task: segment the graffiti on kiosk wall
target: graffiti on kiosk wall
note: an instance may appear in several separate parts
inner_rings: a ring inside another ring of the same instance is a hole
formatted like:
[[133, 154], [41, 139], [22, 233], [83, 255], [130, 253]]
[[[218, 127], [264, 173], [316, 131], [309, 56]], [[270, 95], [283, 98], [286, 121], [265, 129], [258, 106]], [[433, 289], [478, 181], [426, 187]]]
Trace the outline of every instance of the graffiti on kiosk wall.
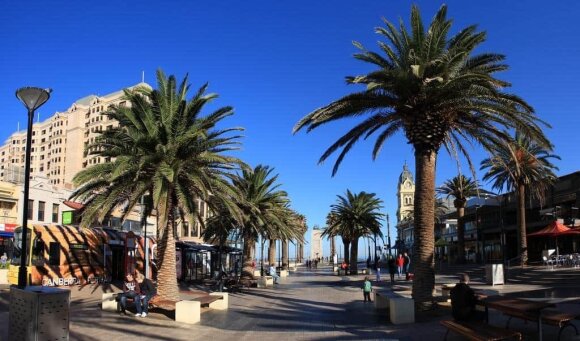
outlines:
[[[82, 284], [81, 279], [73, 277], [65, 278], [48, 278], [44, 277], [42, 281], [42, 286], [65, 286], [78, 285]], [[89, 284], [100, 283], [108, 283], [110, 280], [105, 277], [89, 277], [85, 282]]]

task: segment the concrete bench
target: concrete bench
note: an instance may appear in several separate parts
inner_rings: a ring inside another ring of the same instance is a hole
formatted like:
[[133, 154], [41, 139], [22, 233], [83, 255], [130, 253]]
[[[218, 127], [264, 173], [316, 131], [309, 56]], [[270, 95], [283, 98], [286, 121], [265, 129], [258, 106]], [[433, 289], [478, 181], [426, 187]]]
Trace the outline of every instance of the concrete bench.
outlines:
[[483, 323], [471, 322], [462, 322], [450, 320], [444, 320], [439, 322], [448, 329], [445, 335], [445, 339], [447, 339], [447, 335], [450, 330], [471, 340], [482, 341], [490, 341], [503, 340], [515, 338], [517, 340], [521, 340], [522, 336], [520, 332], [515, 331], [502, 328]]
[[289, 273], [289, 271], [287, 270], [280, 270], [279, 273], [279, 275], [281, 278], [288, 277]]
[[261, 275], [261, 270], [254, 270], [253, 275], [255, 277], [260, 277]]
[[398, 297], [400, 296], [391, 291], [379, 291], [375, 290], [374, 292], [373, 290], [375, 308], [380, 310], [385, 309], [389, 309], [389, 299]]
[[199, 323], [201, 316], [201, 308], [206, 307], [218, 310], [224, 310], [228, 308], [228, 293], [217, 292], [212, 294], [196, 297], [195, 297], [190, 300], [174, 301], [158, 299], [151, 301], [152, 306], [166, 310], [175, 310], [175, 321], [183, 323], [192, 324]]
[[370, 273], [369, 269], [358, 269], [357, 272], [357, 274], [362, 274], [366, 275], [370, 274]]
[[192, 301], [182, 301], [176, 302], [175, 309], [175, 321], [178, 322], [190, 324], [194, 324], [199, 323], [200, 319], [201, 311], [201, 304], [199, 301], [195, 301], [191, 300]]
[[410, 298], [403, 297], [398, 293], [391, 291], [374, 291], [374, 300], [376, 309], [389, 309], [389, 315], [391, 323], [395, 324], [414, 323], [415, 319], [414, 300]]
[[116, 312], [118, 309], [117, 295], [120, 293], [103, 293], [102, 296], [101, 305], [101, 310]]
[[273, 286], [274, 283], [273, 278], [272, 276], [263, 276], [258, 278], [257, 287], [260, 288], [266, 288], [269, 286]]
[[209, 294], [210, 296], [218, 298], [218, 299], [214, 301], [209, 303], [209, 308], [217, 310], [227, 310], [229, 307], [229, 297], [228, 293], [222, 292], [214, 292]]
[[389, 299], [389, 311], [390, 319], [393, 324], [415, 323], [415, 311], [414, 300], [410, 298], [399, 297]]
[[348, 270], [340, 269], [338, 269], [337, 274], [339, 276], [344, 276], [348, 275]]
[[[200, 322], [201, 310], [202, 307], [206, 307], [217, 310], [227, 310], [229, 307], [229, 298], [228, 293], [219, 292], [211, 293], [210, 294], [192, 298], [191, 300], [176, 301], [170, 300], [163, 300], [158, 296], [154, 296], [149, 303], [152, 308], [157, 308], [170, 311], [175, 311], [175, 321], [183, 323], [194, 324]], [[118, 308], [117, 296], [121, 293], [104, 293], [102, 296], [102, 310], [116, 312]]]

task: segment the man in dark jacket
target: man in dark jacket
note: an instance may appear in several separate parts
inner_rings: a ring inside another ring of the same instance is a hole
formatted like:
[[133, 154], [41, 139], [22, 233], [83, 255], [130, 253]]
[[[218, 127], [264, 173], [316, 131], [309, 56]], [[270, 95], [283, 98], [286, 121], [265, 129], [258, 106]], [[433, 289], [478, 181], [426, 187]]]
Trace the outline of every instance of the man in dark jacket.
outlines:
[[141, 274], [139, 274], [137, 279], [139, 283], [140, 290], [140, 294], [142, 309], [141, 317], [146, 317], [148, 313], [148, 305], [149, 301], [152, 297], [156, 295], [156, 291], [155, 286], [152, 281]]
[[481, 311], [477, 311], [475, 308], [478, 299], [474, 291], [469, 286], [469, 276], [466, 274], [460, 274], [460, 282], [455, 287], [451, 289], [450, 294], [451, 298], [452, 314], [455, 320], [460, 321], [480, 321], [485, 319], [485, 313]]

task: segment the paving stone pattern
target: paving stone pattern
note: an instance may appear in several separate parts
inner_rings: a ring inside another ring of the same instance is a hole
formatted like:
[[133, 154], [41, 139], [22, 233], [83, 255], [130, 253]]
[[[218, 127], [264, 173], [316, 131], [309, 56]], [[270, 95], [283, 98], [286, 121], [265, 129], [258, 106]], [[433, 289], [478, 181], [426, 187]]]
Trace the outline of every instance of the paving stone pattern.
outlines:
[[[328, 267], [319, 267], [316, 271], [302, 268], [283, 279], [280, 284], [268, 289], [248, 289], [240, 293], [230, 294], [230, 306], [228, 311], [209, 310], [202, 312], [200, 325], [187, 325], [174, 322], [170, 316], [154, 313], [145, 318], [140, 318], [101, 311], [98, 306], [102, 293], [119, 289], [105, 286], [72, 287], [72, 294], [70, 336], [71, 340], [171, 340], [342, 340], [444, 340], [445, 329], [439, 325], [439, 320], [450, 318], [449, 310], [441, 308], [431, 312], [417, 314], [417, 322], [409, 325], [394, 325], [390, 323], [386, 314], [376, 312], [372, 303], [364, 303], [361, 287], [364, 276], [341, 277], [333, 275]], [[547, 289], [542, 281], [542, 285], [520, 284], [493, 287], [474, 283], [474, 287], [493, 293], [520, 295], [522, 292], [534, 290], [536, 296], [542, 296], [538, 292]], [[573, 290], [580, 282], [580, 270], [566, 275], [567, 283], [560, 293], [571, 299], [566, 304], [566, 308], [580, 311], [580, 305], [574, 299], [574, 295], [580, 296], [580, 290]], [[0, 287], [0, 340], [8, 340], [8, 296], [7, 287]], [[511, 324], [512, 328], [524, 330], [527, 340], [537, 339], [534, 324], [514, 320]], [[499, 313], [492, 311], [491, 323], [500, 326], [505, 325], [506, 318]], [[545, 326], [544, 340], [556, 340], [557, 328]], [[565, 330], [562, 340], [575, 340], [573, 330]], [[454, 281], [453, 276], [437, 276], [438, 283]], [[556, 272], [547, 272], [537, 275], [543, 281]], [[450, 334], [448, 340], [462, 340], [458, 336]], [[410, 288], [410, 283], [402, 281], [396, 284]], [[377, 286], [389, 286], [384, 281]]]

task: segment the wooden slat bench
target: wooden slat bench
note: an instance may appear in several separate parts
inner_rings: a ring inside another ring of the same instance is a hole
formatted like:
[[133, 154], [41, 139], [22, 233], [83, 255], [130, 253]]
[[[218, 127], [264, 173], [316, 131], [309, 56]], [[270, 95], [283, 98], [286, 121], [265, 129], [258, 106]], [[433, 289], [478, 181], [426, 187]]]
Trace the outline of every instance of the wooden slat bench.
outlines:
[[520, 332], [515, 331], [502, 328], [483, 323], [469, 322], [462, 322], [451, 320], [444, 320], [439, 322], [448, 329], [445, 335], [445, 341], [450, 330], [458, 334], [464, 336], [470, 340], [479, 341], [494, 341], [512, 339], [521, 340], [522, 336]]
[[[578, 330], [576, 326], [571, 321], [579, 317], [578, 315], [562, 312], [555, 309], [544, 309], [542, 312], [542, 323], [558, 327], [559, 328], [558, 339], [559, 340], [562, 332], [566, 327], [571, 326], [575, 331], [576, 335], [579, 335]], [[537, 322], [539, 317], [537, 314], [527, 313], [523, 313], [515, 311], [505, 311], [503, 315], [509, 316], [508, 320], [506, 324], [506, 328], [509, 328], [509, 324], [512, 318], [516, 318], [521, 319], [525, 321], [530, 321]]]
[[[178, 301], [162, 299], [158, 296], [154, 296], [149, 302], [149, 306], [167, 310], [176, 310], [176, 305]], [[210, 307], [211, 303], [224, 299], [224, 295], [204, 295], [190, 298], [189, 300], [196, 301], [200, 302], [200, 307]]]

